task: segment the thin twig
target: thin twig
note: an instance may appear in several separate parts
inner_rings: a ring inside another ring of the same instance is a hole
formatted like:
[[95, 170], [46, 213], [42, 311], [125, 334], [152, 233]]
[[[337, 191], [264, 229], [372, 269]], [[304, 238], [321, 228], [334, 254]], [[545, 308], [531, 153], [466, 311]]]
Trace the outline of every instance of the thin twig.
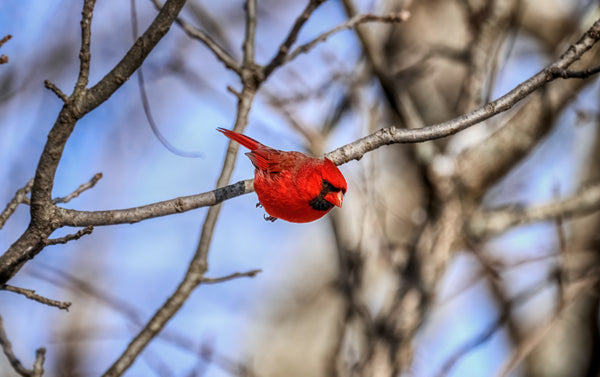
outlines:
[[12, 345], [7, 336], [5, 331], [2, 317], [0, 315], [0, 345], [10, 364], [19, 375], [23, 377], [41, 377], [43, 374], [43, 364], [45, 357], [45, 348], [39, 348], [36, 352], [36, 358], [32, 370], [26, 369], [20, 361], [15, 355], [12, 349]]
[[93, 231], [93, 226], [90, 225], [80, 230], [73, 234], [70, 234], [63, 237], [51, 239], [47, 239], [43, 241], [45, 245], [49, 245], [64, 244], [71, 241], [76, 240], [84, 236], [84, 235], [91, 234]]
[[75, 198], [85, 191], [93, 188], [96, 184], [103, 176], [101, 172], [94, 175], [89, 181], [81, 185], [74, 191], [68, 195], [64, 197], [54, 198], [52, 201], [53, 204], [66, 203]]
[[232, 274], [217, 278], [203, 278], [202, 281], [203, 283], [212, 284], [220, 283], [238, 278], [243, 277], [251, 277], [251, 278], [255, 276], [263, 270], [260, 269], [257, 269], [246, 272], [242, 272], [244, 273], [237, 272]]
[[276, 54], [269, 63], [265, 66], [263, 71], [264, 77], [268, 77], [275, 69], [285, 63], [285, 58], [290, 49], [297, 39], [299, 33], [302, 28], [311, 15], [325, 0], [309, 0], [309, 2], [303, 11], [296, 19], [290, 31], [285, 39], [280, 46]]
[[313, 40], [295, 48], [290, 54], [285, 57], [284, 62], [288, 62], [294, 59], [300, 54], [308, 52], [321, 42], [325, 42], [328, 38], [334, 34], [347, 29], [351, 29], [360, 24], [372, 22], [387, 23], [397, 23], [407, 21], [411, 13], [405, 10], [404, 11], [396, 12], [384, 15], [364, 14], [355, 16], [343, 23], [329, 30], [318, 36]]
[[44, 86], [51, 91], [65, 103], [69, 102], [68, 101], [68, 96], [63, 92], [53, 83], [48, 80], [44, 80]]
[[6, 35], [0, 39], [0, 47], [2, 47], [6, 42], [12, 38], [12, 35], [8, 34], [9, 35]]
[[0, 215], [0, 228], [1, 230], [8, 219], [15, 211], [19, 204], [23, 203], [23, 202], [27, 195], [32, 189], [34, 179], [32, 177], [26, 184], [25, 186], [20, 189], [16, 191], [15, 196], [9, 202], [5, 208]]
[[[229, 69], [235, 72], [239, 75], [241, 72], [239, 65], [232, 56], [209, 35], [203, 31], [197, 28], [180, 17], [176, 17], [176, 22], [184, 31], [189, 37], [200, 40], [208, 49], [212, 51], [217, 58], [219, 60]], [[162, 7], [159, 0], [151, 0], [159, 11]]]
[[[9, 34], [0, 39], [0, 47], [3, 47], [1, 46], [13, 37]], [[0, 55], [0, 64], [3, 64], [8, 63], [8, 57], [5, 55]]]
[[246, 17], [245, 28], [245, 35], [243, 45], [243, 66], [246, 68], [251, 68], [255, 63], [255, 39], [257, 18], [256, 13], [257, 13], [256, 6], [256, 0], [246, 0], [245, 5], [245, 13]]
[[63, 310], [68, 310], [72, 303], [70, 302], [64, 302], [47, 298], [42, 296], [35, 293], [35, 290], [33, 290], [17, 287], [5, 284], [1, 286], [0, 285], [0, 289], [20, 294], [30, 299], [41, 303], [50, 306], [56, 307]]
[[81, 45], [79, 55], [80, 65], [78, 78], [74, 89], [73, 96], [80, 98], [84, 96], [87, 86], [89, 78], [90, 63], [91, 57], [90, 51], [91, 37], [91, 23], [95, 4], [95, 0], [85, 0], [82, 12], [82, 16], [80, 24], [81, 26]]

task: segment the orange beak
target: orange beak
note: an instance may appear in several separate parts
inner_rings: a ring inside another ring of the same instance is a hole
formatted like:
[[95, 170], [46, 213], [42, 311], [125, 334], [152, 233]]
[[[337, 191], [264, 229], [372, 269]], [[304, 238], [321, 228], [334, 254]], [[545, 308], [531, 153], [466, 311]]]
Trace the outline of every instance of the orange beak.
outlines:
[[339, 191], [335, 194], [334, 198], [335, 198], [334, 206], [335, 205], [339, 207], [342, 207], [343, 199], [343, 193], [340, 191]]

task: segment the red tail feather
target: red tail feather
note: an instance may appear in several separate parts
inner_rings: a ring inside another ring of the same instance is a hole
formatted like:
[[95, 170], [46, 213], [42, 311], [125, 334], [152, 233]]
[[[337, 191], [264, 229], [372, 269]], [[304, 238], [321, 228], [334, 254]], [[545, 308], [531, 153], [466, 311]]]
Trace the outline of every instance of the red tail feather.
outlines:
[[235, 141], [252, 151], [258, 149], [262, 144], [255, 140], [249, 137], [239, 133], [219, 127], [217, 130], [222, 133], [229, 138]]

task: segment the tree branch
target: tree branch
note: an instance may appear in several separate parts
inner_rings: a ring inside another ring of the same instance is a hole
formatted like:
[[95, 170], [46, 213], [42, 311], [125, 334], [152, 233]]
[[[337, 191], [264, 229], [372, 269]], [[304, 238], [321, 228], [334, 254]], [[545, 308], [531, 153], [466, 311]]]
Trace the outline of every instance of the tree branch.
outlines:
[[593, 75], [600, 73], [600, 66], [595, 66], [597, 67], [576, 71], [569, 70], [563, 69], [556, 69], [550, 72], [555, 78], [561, 78], [565, 79], [574, 78], [584, 79], [588, 78]]
[[586, 215], [594, 212], [600, 210], [600, 183], [596, 183], [578, 191], [568, 198], [561, 200], [554, 200], [548, 203], [524, 208], [517, 206], [494, 210], [485, 210], [474, 213], [468, 223], [467, 227], [468, 232], [474, 237], [478, 239], [486, 239], [505, 231], [515, 226], [535, 222]]
[[253, 180], [245, 180], [204, 193], [172, 199], [143, 206], [126, 209], [117, 210], [95, 211], [81, 211], [57, 207], [56, 211], [56, 215], [62, 225], [75, 227], [111, 225], [127, 223], [136, 223], [151, 218], [166, 216], [208, 206], [213, 206], [229, 199], [254, 191], [253, 186]]
[[64, 302], [47, 298], [39, 295], [35, 293], [35, 290], [25, 289], [5, 284], [1, 286], [0, 285], [0, 289], [15, 293], [20, 294], [30, 299], [41, 303], [50, 306], [56, 307], [63, 310], [67, 310], [73, 304], [70, 302]]
[[[55, 221], [56, 206], [51, 203], [51, 195], [56, 171], [64, 150], [65, 145], [73, 130], [78, 119], [101, 104], [113, 94], [143, 62], [152, 49], [168, 31], [184, 4], [186, 0], [168, 0], [151, 24], [114, 68], [93, 87], [85, 91], [85, 95], [72, 97], [77, 101], [66, 103], [61, 110], [54, 125], [48, 135], [47, 141], [37, 166], [35, 178], [31, 193], [31, 221], [30, 225], [23, 235], [0, 257], [0, 284], [6, 283], [21, 267], [25, 261], [32, 258], [43, 249], [44, 245], [42, 241], [61, 225]], [[93, 2], [89, 0], [84, 3], [84, 14]], [[83, 70], [87, 70], [85, 61], [79, 66]], [[80, 72], [78, 82], [85, 77], [85, 73]], [[91, 15], [84, 15], [84, 18], [89, 17], [91, 21]], [[87, 28], [87, 24], [82, 26], [82, 30]], [[82, 35], [86, 38], [86, 32], [82, 31]], [[85, 39], [81, 45], [86, 44]]]
[[135, 71], [143, 62], [148, 55], [156, 45], [169, 30], [186, 1], [184, 0], [168, 0], [160, 10], [158, 14], [150, 25], [146, 30], [136, 41], [123, 58], [116, 64], [114, 68], [95, 85], [87, 91], [85, 99], [81, 105], [81, 112], [84, 114], [94, 109], [108, 99]]
[[406, 11], [402, 11], [383, 15], [367, 14], [357, 15], [343, 23], [321, 34], [311, 41], [295, 48], [292, 52], [283, 59], [283, 63], [286, 63], [294, 59], [300, 54], [308, 52], [321, 42], [325, 42], [332, 35], [346, 29], [351, 29], [361, 24], [370, 22], [389, 23], [397, 23], [406, 21], [410, 16], [410, 12]]
[[436, 139], [452, 135], [484, 120], [509, 109], [533, 92], [556, 78], [552, 73], [557, 69], [565, 69], [576, 61], [600, 39], [600, 20], [597, 20], [589, 30], [583, 35], [579, 41], [569, 47], [563, 55], [553, 63], [516, 87], [505, 95], [475, 110], [448, 121], [420, 129], [405, 130], [394, 127], [383, 129], [329, 153], [325, 156], [338, 165], [354, 159], [359, 160], [366, 153], [382, 146], [397, 143], [413, 143]]
[[45, 80], [44, 83], [45, 88], [46, 88], [51, 91], [60, 99], [65, 103], [67, 103], [69, 99], [67, 95], [62, 92], [56, 85], [48, 80]]
[[242, 277], [249, 277], [251, 278], [255, 276], [263, 270], [260, 269], [257, 269], [246, 272], [242, 272], [244, 273], [237, 272], [232, 274], [217, 278], [204, 278], [202, 279], [202, 283], [211, 284], [216, 284], [235, 279]]
[[90, 189], [94, 187], [98, 181], [102, 178], [102, 173], [98, 172], [89, 181], [81, 185], [74, 191], [68, 195], [64, 197], [54, 198], [52, 201], [53, 204], [62, 203], [66, 203], [75, 198], [85, 191]]
[[284, 63], [285, 63], [285, 58], [291, 47], [295, 42], [301, 29], [314, 11], [326, 0], [309, 0], [309, 2], [301, 14], [297, 18], [287, 36], [280, 46], [277, 53], [272, 59], [264, 68], [263, 73], [264, 77], [268, 77], [273, 71]]
[[20, 189], [16, 192], [14, 197], [9, 202], [4, 210], [0, 214], [0, 228], [1, 230], [8, 219], [15, 211], [19, 204], [21, 204], [25, 199], [27, 194], [31, 191], [33, 184], [33, 178], [31, 178], [24, 187]]
[[[183, 30], [187, 35], [202, 42], [208, 49], [212, 51], [217, 58], [225, 65], [225, 67], [235, 72], [239, 75], [241, 72], [239, 65], [232, 56], [209, 35], [203, 31], [197, 28], [180, 17], [176, 17], [176, 22]], [[159, 0], [152, 0], [157, 10], [161, 10], [162, 6]]]
[[[3, 47], [1, 46], [13, 37], [9, 34], [0, 39], [0, 47]], [[5, 55], [0, 55], [0, 64], [3, 64], [8, 63], [8, 57]]]
[[0, 347], [2, 347], [3, 351], [14, 370], [22, 377], [41, 377], [43, 374], [43, 364], [45, 357], [45, 348], [39, 348], [36, 352], [36, 358], [32, 370], [29, 370], [24, 367], [18, 358], [14, 355], [11, 342], [9, 341], [5, 331], [2, 317], [0, 315]]
[[51, 239], [47, 239], [43, 240], [44, 245], [48, 246], [49, 245], [64, 244], [71, 241], [76, 240], [84, 236], [84, 235], [91, 234], [93, 231], [93, 226], [90, 225], [80, 230], [73, 234], [70, 234], [63, 237]]
[[89, 78], [89, 73], [91, 56], [90, 52], [91, 36], [91, 21], [95, 4], [95, 0], [85, 0], [82, 12], [82, 16], [80, 24], [81, 26], [81, 45], [79, 54], [80, 64], [79, 74], [73, 93], [73, 98], [78, 98], [82, 97], [87, 89], [87, 86]]
[[[178, 312], [190, 295], [203, 281], [204, 275], [208, 269], [208, 255], [214, 229], [220, 210], [220, 205], [215, 205], [227, 198], [240, 195], [241, 188], [250, 192], [251, 181], [245, 181], [225, 187], [229, 183], [233, 170], [238, 149], [238, 143], [230, 142], [227, 151], [221, 174], [217, 182], [218, 189], [209, 193], [202, 194], [202, 199], [208, 202], [212, 206], [209, 210], [203, 223], [200, 239], [194, 256], [183, 279], [176, 289], [166, 301], [156, 312], [146, 325], [130, 343], [126, 349], [106, 372], [103, 376], [108, 377], [120, 376], [134, 361], [150, 342], [164, 327], [169, 320]], [[238, 99], [237, 115], [234, 130], [241, 133], [248, 122], [249, 114], [259, 80], [254, 74], [254, 34], [256, 25], [255, 0], [248, 0], [246, 9], [247, 17], [246, 33], [244, 45], [244, 62], [241, 77], [243, 88]], [[167, 204], [181, 211], [185, 210], [185, 198], [180, 198]], [[149, 204], [145, 209], [151, 209]]]

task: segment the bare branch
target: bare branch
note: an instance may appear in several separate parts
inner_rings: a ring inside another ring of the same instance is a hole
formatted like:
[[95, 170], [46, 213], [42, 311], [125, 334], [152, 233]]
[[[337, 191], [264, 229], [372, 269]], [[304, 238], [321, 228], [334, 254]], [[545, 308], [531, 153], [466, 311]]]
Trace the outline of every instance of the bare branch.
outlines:
[[5, 331], [2, 317], [0, 315], [0, 347], [2, 347], [3, 351], [14, 370], [22, 377], [41, 377], [43, 374], [43, 364], [45, 357], [45, 348], [41, 348], [36, 351], [36, 358], [32, 370], [29, 370], [24, 367], [20, 361], [14, 354], [11, 343], [8, 339], [7, 335]]
[[246, 272], [242, 272], [244, 273], [237, 272], [232, 274], [217, 278], [203, 278], [201, 282], [209, 284], [214, 284], [223, 282], [235, 279], [242, 277], [251, 277], [251, 278], [255, 276], [263, 270], [259, 269], [256, 269]]
[[7, 205], [5, 209], [0, 214], [0, 229], [2, 229], [4, 225], [10, 216], [14, 213], [16, 209], [19, 204], [23, 203], [23, 202], [27, 195], [31, 190], [33, 186], [33, 178], [31, 178], [26, 184], [23, 188], [19, 189], [15, 194], [15, 195]]
[[568, 198], [561, 200], [554, 200], [549, 203], [524, 208], [516, 206], [501, 209], [480, 211], [474, 214], [468, 224], [468, 230], [475, 238], [482, 239], [488, 238], [518, 225], [548, 220], [569, 218], [576, 216], [581, 216], [592, 213], [600, 209], [600, 183], [596, 183], [580, 190]]
[[42, 242], [46, 245], [49, 245], [64, 244], [70, 241], [79, 239], [85, 235], [90, 234], [93, 232], [93, 226], [90, 225], [85, 228], [78, 231], [76, 233], [67, 235], [63, 237], [52, 239], [47, 239]]
[[5, 284], [1, 286], [0, 285], [0, 289], [23, 295], [28, 298], [46, 305], [56, 307], [63, 310], [67, 310], [73, 304], [70, 302], [64, 302], [47, 298], [39, 295], [35, 293], [35, 290], [33, 290], [17, 287]]
[[253, 180], [245, 180], [234, 184], [216, 189], [212, 191], [190, 196], [186, 196], [133, 208], [118, 210], [94, 211], [80, 211], [57, 207], [56, 212], [61, 224], [65, 226], [95, 226], [110, 225], [126, 223], [134, 223], [151, 218], [159, 217], [187, 211], [208, 206], [213, 206], [222, 202], [222, 201], [248, 193], [253, 192]]
[[94, 175], [89, 181], [81, 185], [74, 191], [68, 195], [64, 197], [54, 198], [52, 201], [53, 204], [66, 203], [75, 198], [85, 191], [94, 187], [98, 181], [102, 178], [102, 173], [100, 172]]
[[158, 14], [150, 25], [125, 55], [103, 79], [87, 91], [86, 98], [80, 110], [84, 114], [94, 109], [108, 99], [135, 71], [143, 62], [147, 56], [168, 31], [185, 3], [185, 0], [167, 0]]
[[342, 24], [335, 27], [325, 32], [309, 42], [297, 47], [288, 55], [284, 58], [283, 63], [288, 62], [296, 58], [300, 54], [308, 52], [321, 42], [325, 42], [332, 35], [346, 29], [351, 29], [360, 24], [371, 22], [390, 23], [397, 23], [406, 21], [410, 16], [410, 12], [406, 11], [401, 11], [383, 15], [368, 14], [356, 15]]

